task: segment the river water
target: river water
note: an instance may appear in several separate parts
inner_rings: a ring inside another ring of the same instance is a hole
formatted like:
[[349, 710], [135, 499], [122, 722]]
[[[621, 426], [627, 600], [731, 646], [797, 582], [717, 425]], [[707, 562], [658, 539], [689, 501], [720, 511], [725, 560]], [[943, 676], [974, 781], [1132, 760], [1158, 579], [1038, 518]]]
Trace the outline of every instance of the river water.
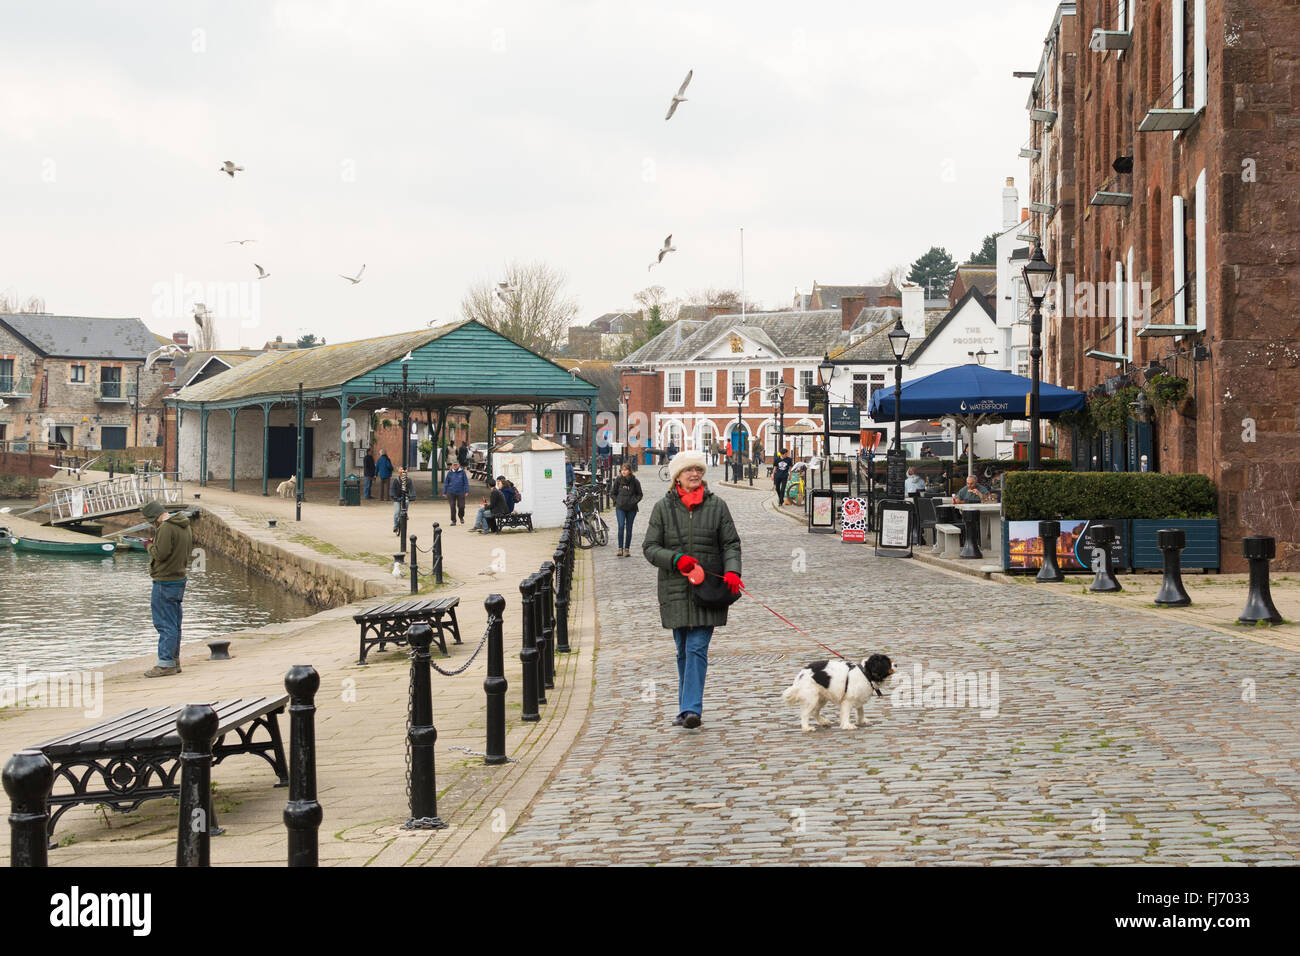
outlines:
[[[54, 556], [15, 551], [8, 546], [0, 548], [0, 684], [13, 679], [19, 664], [29, 672], [91, 668], [127, 658], [156, 653], [158, 633], [153, 629], [150, 608], [151, 583], [147, 553], [123, 550], [108, 558]], [[204, 570], [191, 569], [183, 604], [182, 641], [203, 639], [315, 614], [317, 607], [219, 555], [207, 553]]]

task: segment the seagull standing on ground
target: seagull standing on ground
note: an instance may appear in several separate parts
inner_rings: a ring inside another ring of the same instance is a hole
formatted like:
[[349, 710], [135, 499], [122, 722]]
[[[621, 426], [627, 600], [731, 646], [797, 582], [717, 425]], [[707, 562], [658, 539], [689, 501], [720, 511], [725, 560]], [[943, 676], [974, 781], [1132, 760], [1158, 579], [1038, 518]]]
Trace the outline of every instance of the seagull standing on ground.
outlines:
[[678, 251], [672, 244], [672, 235], [670, 234], [665, 238], [663, 248], [658, 253], [657, 261], [649, 265], [647, 271], [651, 269], [656, 265], [661, 263], [663, 259], [668, 253]]
[[253, 263], [259, 274], [257, 278], [260, 280], [269, 277], [270, 273], [266, 272], [259, 264]]
[[219, 168], [218, 172], [224, 172], [232, 178], [234, 178], [236, 172], [244, 171], [244, 167], [235, 165], [233, 161], [227, 160], [223, 162], [223, 166]]
[[679, 103], [687, 100], [683, 95], [692, 79], [693, 73], [693, 69], [688, 72], [677, 93], [673, 96], [672, 101], [665, 117], [665, 121], [669, 120], [673, 115]]
[[364, 263], [363, 265], [355, 277], [339, 274], [339, 276], [346, 279], [354, 285], [359, 283], [362, 279], [362, 276], [366, 267]]

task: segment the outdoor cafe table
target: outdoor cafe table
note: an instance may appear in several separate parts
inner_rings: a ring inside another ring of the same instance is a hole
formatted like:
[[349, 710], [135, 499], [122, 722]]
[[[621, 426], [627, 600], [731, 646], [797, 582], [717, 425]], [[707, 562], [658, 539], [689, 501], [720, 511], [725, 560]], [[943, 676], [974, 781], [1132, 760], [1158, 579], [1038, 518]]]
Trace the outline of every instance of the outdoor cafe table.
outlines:
[[980, 523], [980, 539], [977, 543], [981, 549], [995, 549], [998, 554], [987, 554], [984, 558], [996, 560], [999, 564], [1001, 560], [1000, 547], [1000, 523], [1001, 503], [973, 503], [969, 504], [957, 502], [954, 507], [962, 512], [973, 512], [978, 514]]

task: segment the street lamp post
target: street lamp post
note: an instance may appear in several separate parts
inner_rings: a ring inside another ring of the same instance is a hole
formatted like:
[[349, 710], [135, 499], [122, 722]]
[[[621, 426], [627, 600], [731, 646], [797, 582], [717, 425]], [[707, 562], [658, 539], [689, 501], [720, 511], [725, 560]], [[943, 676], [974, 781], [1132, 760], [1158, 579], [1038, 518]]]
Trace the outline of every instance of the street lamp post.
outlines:
[[1039, 429], [1040, 383], [1042, 314], [1041, 307], [1054, 273], [1054, 266], [1046, 261], [1040, 242], [1036, 246], [1033, 254], [1022, 271], [1033, 306], [1031, 321], [1031, 373], [1029, 470], [1038, 470], [1040, 466]]
[[902, 500], [905, 496], [905, 470], [906, 455], [901, 446], [901, 399], [902, 361], [910, 336], [899, 318], [887, 337], [896, 362], [895, 367], [895, 421], [894, 442], [887, 454], [887, 481], [886, 496], [891, 499]]
[[630, 405], [631, 391], [630, 387], [624, 386], [621, 393], [623, 401], [624, 411], [624, 431], [623, 454], [620, 464], [627, 462], [629, 457], [630, 413]]
[[818, 365], [819, 381], [823, 388], [824, 394], [823, 412], [824, 434], [823, 456], [829, 471], [830, 451], [830, 429], [829, 424], [830, 410], [830, 393], [829, 388], [835, 372], [835, 364], [829, 358], [828, 353], [824, 353], [823, 361]]
[[742, 416], [743, 407], [749, 396], [756, 392], [765, 390], [761, 385], [748, 390], [737, 399], [737, 423], [735, 436], [732, 442], [734, 482], [738, 483], [743, 480], [744, 459], [739, 448], [739, 442], [743, 427]]

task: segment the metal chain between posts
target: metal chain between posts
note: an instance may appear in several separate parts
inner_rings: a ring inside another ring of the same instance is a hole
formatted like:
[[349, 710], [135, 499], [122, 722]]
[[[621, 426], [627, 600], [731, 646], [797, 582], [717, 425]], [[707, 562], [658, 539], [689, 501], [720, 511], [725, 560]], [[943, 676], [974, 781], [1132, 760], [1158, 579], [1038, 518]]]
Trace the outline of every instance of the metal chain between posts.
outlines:
[[484, 635], [478, 646], [464, 664], [452, 671], [443, 670], [434, 660], [430, 662], [433, 669], [444, 676], [453, 677], [463, 673], [473, 662], [485, 645], [491, 630], [485, 630]]

